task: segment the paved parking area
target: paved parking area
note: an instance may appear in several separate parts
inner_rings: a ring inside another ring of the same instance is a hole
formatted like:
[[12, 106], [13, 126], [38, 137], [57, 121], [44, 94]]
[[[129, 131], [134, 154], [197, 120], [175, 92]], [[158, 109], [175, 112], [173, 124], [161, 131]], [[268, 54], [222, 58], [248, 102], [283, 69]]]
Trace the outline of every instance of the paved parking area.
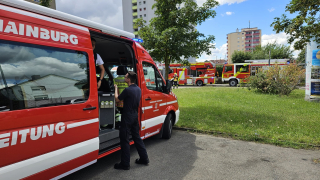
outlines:
[[270, 145], [234, 140], [226, 138], [215, 137], [210, 135], [197, 134], [174, 130], [171, 140], [156, 139], [152, 138], [145, 140], [146, 147], [150, 157], [150, 162], [149, 166], [137, 165], [133, 161], [139, 157], [133, 145], [131, 148], [131, 169], [128, 171], [117, 170], [113, 169], [113, 165], [120, 161], [120, 153], [117, 152], [98, 160], [96, 164], [90, 166], [64, 178], [65, 180], [69, 179], [86, 180], [110, 179], [114, 180], [119, 179], [138, 179], [142, 180], [147, 179], [219, 179], [241, 179], [245, 180], [252, 179], [319, 179], [320, 175], [320, 164], [317, 163], [320, 156], [320, 151], [304, 150], [299, 150], [287, 148], [283, 148]]

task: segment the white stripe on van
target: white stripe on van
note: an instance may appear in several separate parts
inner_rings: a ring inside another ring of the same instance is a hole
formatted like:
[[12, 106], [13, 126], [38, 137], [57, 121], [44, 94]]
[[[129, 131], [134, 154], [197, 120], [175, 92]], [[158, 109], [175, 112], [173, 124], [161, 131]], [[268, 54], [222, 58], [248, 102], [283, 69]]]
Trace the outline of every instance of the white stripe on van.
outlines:
[[97, 160], [93, 160], [95, 161], [92, 161], [76, 168], [67, 172], [56, 177], [51, 179], [52, 180], [57, 180], [62, 178], [75, 172], [84, 168], [93, 164], [97, 162]]
[[5, 180], [16, 179], [21, 179], [32, 175], [45, 170], [61, 164], [95, 151], [99, 149], [99, 138], [98, 137], [76, 144], [54, 151], [38, 156], [22, 161], [0, 168], [0, 175], [1, 179], [7, 179]]
[[176, 99], [175, 101], [167, 102], [167, 105], [176, 103], [177, 101]]
[[97, 122], [100, 120], [97, 118], [95, 118], [95, 119], [83, 121], [75, 123], [69, 124], [67, 125], [67, 129], [71, 129], [72, 128], [81, 126]]
[[164, 123], [166, 116], [167, 115], [161, 115], [159, 116], [145, 120], [145, 127], [144, 131], [145, 130], [154, 126]]
[[158, 106], [161, 106], [173, 104], [177, 102], [177, 100], [168, 102], [164, 103], [162, 103]]
[[148, 106], [146, 107], [142, 107], [142, 110], [146, 110], [151, 109], [154, 107], [152, 106]]
[[63, 21], [55, 19], [41, 15], [25, 11], [14, 8], [9, 7], [1, 5], [0, 4], [0, 9], [3, 10], [12, 12], [23, 15], [35, 18], [44, 20], [55, 23], [67, 26], [81, 30], [88, 32], [89, 32], [88, 28], [87, 28], [73, 24]]

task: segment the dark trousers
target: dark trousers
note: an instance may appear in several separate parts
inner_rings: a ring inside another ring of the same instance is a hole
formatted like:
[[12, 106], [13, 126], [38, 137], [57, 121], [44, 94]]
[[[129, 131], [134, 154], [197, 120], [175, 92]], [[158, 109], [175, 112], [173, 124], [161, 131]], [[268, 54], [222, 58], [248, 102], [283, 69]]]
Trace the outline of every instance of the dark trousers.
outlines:
[[173, 85], [176, 86], [178, 86], [178, 82], [176, 81], [174, 81]]
[[132, 122], [134, 123], [127, 123], [124, 118], [121, 119], [120, 132], [119, 131], [120, 135], [121, 155], [121, 164], [125, 166], [130, 166], [130, 152], [129, 137], [130, 133], [131, 133], [133, 140], [141, 160], [147, 160], [148, 158], [147, 152], [144, 144], [139, 134], [139, 129], [140, 129], [138, 121], [138, 118], [137, 118]]

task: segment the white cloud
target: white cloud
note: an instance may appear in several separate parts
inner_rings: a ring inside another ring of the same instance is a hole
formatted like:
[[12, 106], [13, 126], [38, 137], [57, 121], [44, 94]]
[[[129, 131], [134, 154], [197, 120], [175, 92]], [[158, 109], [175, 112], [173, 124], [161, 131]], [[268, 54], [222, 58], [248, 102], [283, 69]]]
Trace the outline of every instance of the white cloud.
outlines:
[[75, 1], [65, 0], [56, 0], [57, 8], [57, 10], [70, 14], [90, 20], [106, 25], [120, 29], [123, 29], [123, 22], [122, 5], [122, 1], [118, 0], [90, 0], [92, 1], [84, 0], [79, 0]]
[[227, 48], [227, 43], [226, 43], [224, 44], [218, 48], [213, 49], [209, 49], [211, 50], [211, 55], [208, 55], [204, 53], [205, 54], [201, 54], [203, 55], [198, 59], [196, 60], [202, 62], [206, 60], [213, 60], [218, 59], [222, 58], [220, 59], [224, 59], [226, 58]]
[[[243, 2], [247, 0], [216, 0], [218, 1], [220, 5], [228, 4], [229, 5], [236, 3], [238, 4]], [[206, 2], [206, 0], [197, 0], [197, 2], [198, 6], [202, 6], [202, 4]]]
[[62, 61], [55, 58], [47, 57], [39, 57], [29, 61], [21, 61], [17, 63], [13, 64], [6, 64], [2, 65], [5, 70], [6, 68], [6, 77], [9, 79], [14, 79], [14, 77], [30, 77], [33, 75], [41, 75], [41, 78], [42, 77], [49, 74], [53, 74], [73, 79], [73, 78], [78, 79], [82, 79], [86, 77], [84, 70], [79, 67], [77, 63], [70, 63], [62, 62]]
[[267, 10], [270, 12], [272, 12], [276, 9], [272, 7], [273, 8]]
[[267, 35], [267, 34], [262, 35], [261, 40], [262, 40], [262, 44], [261, 45], [263, 46], [269, 43], [271, 43], [276, 42], [277, 44], [290, 45], [290, 48], [290, 49], [295, 51], [293, 52], [294, 58], [296, 58], [300, 52], [300, 50], [294, 50], [293, 43], [291, 45], [287, 42], [288, 35], [283, 32], [282, 33], [276, 34], [271, 34]]
[[226, 15], [230, 15], [234, 14], [234, 12], [226, 12]]

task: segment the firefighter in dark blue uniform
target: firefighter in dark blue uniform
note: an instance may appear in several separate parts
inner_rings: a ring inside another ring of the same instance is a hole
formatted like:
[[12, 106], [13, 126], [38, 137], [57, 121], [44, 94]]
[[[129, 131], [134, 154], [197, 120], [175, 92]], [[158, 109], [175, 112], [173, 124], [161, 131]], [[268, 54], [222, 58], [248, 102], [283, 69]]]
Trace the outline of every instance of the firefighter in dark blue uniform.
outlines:
[[135, 163], [148, 165], [149, 161], [146, 149], [144, 144], [140, 136], [139, 132], [140, 126], [139, 128], [138, 115], [138, 108], [140, 103], [141, 93], [141, 89], [135, 84], [137, 79], [136, 73], [129, 71], [125, 76], [125, 81], [128, 85], [128, 87], [124, 89], [120, 95], [118, 95], [118, 88], [115, 84], [115, 101], [118, 102], [123, 99], [123, 111], [121, 116], [120, 133], [121, 157], [121, 162], [114, 165], [114, 169], [119, 169], [130, 170], [130, 153], [129, 134], [131, 133], [132, 137], [140, 158], [136, 159]]

